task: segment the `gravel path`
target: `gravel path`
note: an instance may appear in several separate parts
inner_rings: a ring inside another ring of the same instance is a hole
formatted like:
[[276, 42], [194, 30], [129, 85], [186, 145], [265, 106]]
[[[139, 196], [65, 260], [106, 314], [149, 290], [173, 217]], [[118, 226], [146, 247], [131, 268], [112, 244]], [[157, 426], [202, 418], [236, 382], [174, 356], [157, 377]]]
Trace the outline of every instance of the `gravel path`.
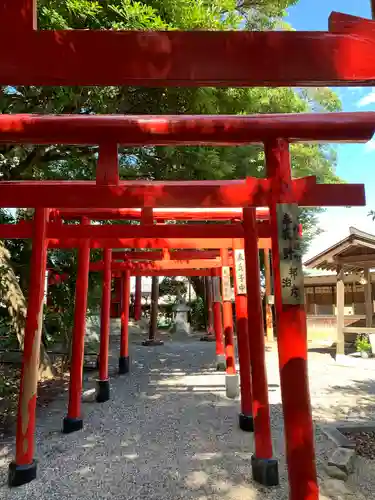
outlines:
[[[285, 466], [282, 422], [276, 352], [267, 353], [275, 456], [280, 460], [281, 487], [268, 490], [252, 482], [250, 460], [253, 447], [251, 435], [239, 431], [237, 423], [239, 402], [226, 399], [224, 391], [224, 375], [214, 372], [215, 345], [190, 340], [183, 342], [168, 342], [162, 347], [147, 348], [131, 344], [131, 375], [111, 378], [111, 401], [103, 404], [88, 402], [83, 406], [85, 429], [81, 432], [65, 436], [60, 433], [61, 422], [66, 410], [66, 394], [64, 394], [38, 416], [37, 440], [38, 480], [18, 489], [9, 490], [6, 484], [8, 462], [13, 455], [13, 442], [0, 449], [0, 498], [12, 500], [86, 499], [209, 500], [251, 500], [272, 499], [287, 500], [288, 496]], [[312, 383], [313, 400], [317, 399], [317, 389], [329, 380], [332, 386], [333, 370], [337, 375], [337, 380], [343, 381], [340, 371], [330, 365], [331, 378], [313, 357], [310, 367], [315, 378], [319, 376], [320, 382], [313, 378]], [[333, 445], [316, 429], [318, 471], [321, 479], [325, 479], [321, 469]], [[328, 411], [328, 402], [319, 398], [315, 413], [316, 418], [322, 406]], [[90, 376], [86, 381], [86, 390], [95, 387], [94, 377]], [[112, 369], [116, 369], [117, 359], [115, 354], [111, 359]]]

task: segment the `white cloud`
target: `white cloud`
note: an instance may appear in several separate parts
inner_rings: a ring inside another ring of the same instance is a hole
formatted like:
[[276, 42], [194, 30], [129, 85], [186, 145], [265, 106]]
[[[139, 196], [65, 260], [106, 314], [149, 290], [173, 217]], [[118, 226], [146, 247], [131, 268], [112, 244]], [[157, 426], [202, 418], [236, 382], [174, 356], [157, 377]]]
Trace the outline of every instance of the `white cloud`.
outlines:
[[375, 103], [375, 89], [373, 88], [370, 92], [361, 98], [357, 103], [357, 107], [361, 108], [369, 105]]

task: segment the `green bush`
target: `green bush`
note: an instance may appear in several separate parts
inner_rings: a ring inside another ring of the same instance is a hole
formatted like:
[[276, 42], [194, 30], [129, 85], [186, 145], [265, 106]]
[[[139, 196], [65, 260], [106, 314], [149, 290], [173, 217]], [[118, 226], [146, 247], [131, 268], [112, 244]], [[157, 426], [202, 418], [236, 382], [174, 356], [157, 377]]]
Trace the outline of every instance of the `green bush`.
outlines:
[[361, 334], [357, 336], [355, 344], [356, 350], [359, 352], [371, 352], [371, 345], [367, 334]]

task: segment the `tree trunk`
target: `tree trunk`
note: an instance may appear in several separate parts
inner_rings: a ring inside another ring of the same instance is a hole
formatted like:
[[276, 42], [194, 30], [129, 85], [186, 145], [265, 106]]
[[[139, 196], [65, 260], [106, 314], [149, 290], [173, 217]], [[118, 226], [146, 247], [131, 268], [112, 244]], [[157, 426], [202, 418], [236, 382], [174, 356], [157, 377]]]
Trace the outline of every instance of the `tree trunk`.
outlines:
[[201, 296], [204, 300], [205, 296], [205, 291], [204, 278], [200, 276], [193, 276], [189, 278], [193, 286], [195, 292], [197, 296]]
[[[0, 246], [0, 292], [1, 300], [7, 308], [10, 320], [11, 328], [16, 335], [20, 349], [23, 350], [25, 329], [25, 323], [27, 312], [27, 307], [25, 297], [20, 286], [11, 264], [9, 252], [1, 241]], [[41, 344], [39, 373], [40, 377], [47, 378], [53, 377], [53, 371], [50, 359], [44, 348], [43, 344]], [[42, 320], [39, 327], [42, 328]]]

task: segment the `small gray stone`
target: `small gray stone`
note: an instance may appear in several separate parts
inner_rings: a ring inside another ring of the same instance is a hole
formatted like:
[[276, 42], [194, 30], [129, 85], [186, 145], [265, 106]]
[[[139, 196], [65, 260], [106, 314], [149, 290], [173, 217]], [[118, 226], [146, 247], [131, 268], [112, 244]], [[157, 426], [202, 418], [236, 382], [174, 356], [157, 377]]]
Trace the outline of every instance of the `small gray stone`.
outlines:
[[336, 466], [347, 474], [349, 474], [353, 471], [354, 465], [355, 455], [355, 451], [351, 449], [343, 448], [340, 447], [335, 450], [329, 460], [328, 463], [329, 466]]
[[332, 478], [340, 480], [345, 481], [348, 479], [348, 474], [339, 468], [333, 465], [326, 465], [325, 468], [326, 473]]

